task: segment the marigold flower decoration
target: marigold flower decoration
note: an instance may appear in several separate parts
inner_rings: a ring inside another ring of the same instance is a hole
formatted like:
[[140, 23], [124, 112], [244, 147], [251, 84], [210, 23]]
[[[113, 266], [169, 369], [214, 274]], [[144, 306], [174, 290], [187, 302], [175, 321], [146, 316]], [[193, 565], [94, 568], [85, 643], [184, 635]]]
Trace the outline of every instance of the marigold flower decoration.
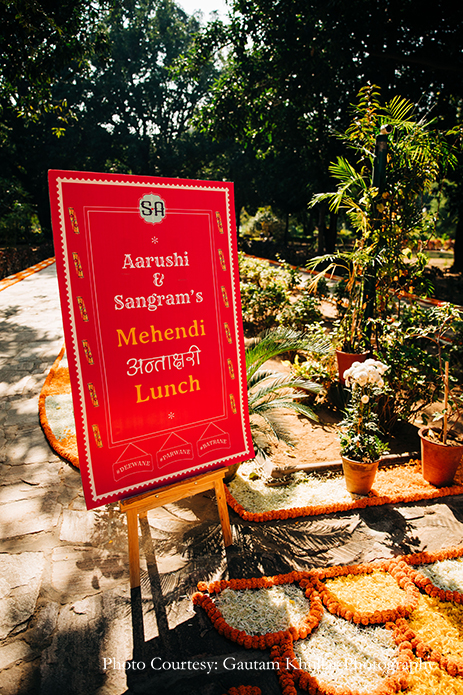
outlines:
[[[247, 649], [263, 649], [270, 648], [279, 643], [290, 635], [292, 639], [305, 639], [320, 622], [323, 612], [323, 606], [320, 598], [312, 583], [308, 580], [309, 572], [298, 572], [294, 571], [289, 574], [258, 578], [223, 580], [210, 583], [198, 582], [199, 591], [193, 595], [192, 599], [194, 604], [202, 607], [218, 632], [222, 635]], [[261, 635], [250, 635], [243, 630], [239, 630], [230, 626], [225, 620], [222, 613], [211, 598], [205, 592], [212, 594], [218, 594], [226, 588], [234, 590], [259, 589], [285, 584], [295, 583], [299, 583], [310, 603], [310, 609], [308, 614], [298, 626], [292, 625], [286, 630], [271, 632]]]
[[[325, 607], [332, 613], [359, 625], [384, 624], [391, 632], [398, 649], [397, 670], [386, 678], [370, 695], [390, 695], [407, 687], [409, 674], [412, 670], [411, 663], [415, 658], [434, 662], [452, 677], [463, 675], [463, 658], [444, 653], [434, 644], [426, 644], [409, 625], [408, 619], [417, 607], [421, 591], [440, 600], [463, 605], [463, 591], [446, 591], [435, 586], [430, 579], [425, 576], [414, 566], [463, 557], [463, 547], [446, 549], [433, 553], [426, 552], [365, 564], [319, 568], [269, 577], [226, 580], [198, 584], [199, 591], [193, 596], [193, 602], [205, 610], [218, 632], [247, 649], [270, 649], [270, 656], [277, 664], [276, 671], [283, 695], [297, 695], [297, 687], [313, 695], [353, 695], [351, 690], [324, 684], [300, 666], [292, 646], [296, 640], [306, 639], [319, 624]], [[263, 635], [250, 635], [227, 624], [210, 595], [218, 594], [226, 588], [238, 590], [267, 588], [287, 583], [299, 583], [310, 603], [310, 611], [302, 623], [289, 629]], [[370, 574], [376, 571], [382, 571], [393, 577], [404, 593], [404, 600], [395, 608], [382, 611], [359, 611], [345, 605], [322, 583], [327, 579]], [[259, 690], [251, 690], [252, 686], [241, 686], [229, 690], [228, 695], [258, 695]]]
[[[331, 613], [356, 624], [371, 625], [392, 622], [401, 617], [405, 617], [411, 614], [418, 604], [419, 596], [419, 590], [408, 575], [408, 568], [405, 562], [394, 560], [368, 564], [349, 566], [332, 567], [320, 571], [318, 577], [314, 579], [314, 585], [324, 605]], [[359, 610], [353, 610], [337, 599], [334, 595], [323, 583], [322, 579], [351, 575], [370, 574], [376, 570], [389, 573], [397, 582], [398, 586], [405, 591], [404, 602], [393, 609], [370, 611], [363, 612]]]
[[[226, 498], [228, 505], [240, 516], [246, 521], [264, 522], [274, 520], [281, 520], [326, 514], [394, 503], [404, 503], [427, 499], [431, 499], [463, 493], [463, 485], [454, 485], [444, 488], [435, 488], [424, 481], [421, 475], [417, 476], [414, 489], [410, 491], [407, 485], [401, 488], [401, 478], [396, 469], [381, 471], [377, 476], [389, 476], [391, 482], [386, 486], [387, 494], [380, 494], [380, 483], [378, 477], [377, 494], [373, 493], [358, 500], [346, 503], [332, 503], [313, 505], [268, 511], [259, 513], [246, 510], [233, 496], [225, 485]], [[415, 465], [421, 467], [421, 461], [410, 461], [410, 466]]]

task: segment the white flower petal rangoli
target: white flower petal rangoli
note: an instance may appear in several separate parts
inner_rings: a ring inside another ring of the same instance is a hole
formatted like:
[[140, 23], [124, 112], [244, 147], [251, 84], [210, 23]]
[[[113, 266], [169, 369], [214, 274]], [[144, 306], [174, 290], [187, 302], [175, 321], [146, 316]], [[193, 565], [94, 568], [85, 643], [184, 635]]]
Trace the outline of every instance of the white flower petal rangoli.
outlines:
[[445, 591], [458, 591], [463, 593], [463, 562], [461, 557], [454, 559], [449, 559], [430, 564], [415, 567], [421, 574], [430, 579], [435, 586]]
[[264, 589], [237, 591], [227, 588], [216, 598], [216, 604], [228, 625], [239, 630], [243, 630], [249, 635], [262, 635], [288, 629], [292, 626], [297, 627], [310, 612], [310, 602], [304, 595], [303, 590], [292, 584], [287, 584]]
[[334, 685], [338, 690], [349, 689], [365, 693], [370, 693], [381, 685], [382, 681], [396, 671], [398, 651], [390, 631], [383, 627], [366, 627], [358, 626], [325, 612], [318, 627], [309, 638], [294, 643], [294, 652], [301, 667], [312, 675], [323, 685]]
[[230, 491], [233, 496], [247, 511], [256, 512], [263, 512], [324, 504], [329, 500], [334, 503], [352, 503], [352, 497], [345, 487], [343, 475], [329, 477], [315, 474], [308, 475], [302, 472], [295, 473], [294, 482], [289, 485], [275, 488], [266, 486], [262, 479], [249, 480], [249, 476], [255, 469], [253, 462], [242, 463], [236, 476], [228, 485]]

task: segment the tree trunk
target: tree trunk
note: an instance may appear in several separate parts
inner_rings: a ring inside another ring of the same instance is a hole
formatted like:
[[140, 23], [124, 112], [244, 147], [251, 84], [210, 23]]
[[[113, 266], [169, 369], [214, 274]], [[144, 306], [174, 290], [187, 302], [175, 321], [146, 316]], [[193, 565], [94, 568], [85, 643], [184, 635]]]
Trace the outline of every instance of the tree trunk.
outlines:
[[284, 246], [287, 247], [289, 242], [289, 214], [290, 213], [286, 212], [285, 218], [285, 222], [284, 241]]
[[338, 215], [332, 211], [330, 214], [329, 228], [325, 228], [325, 247], [327, 253], [334, 253], [336, 245], [337, 239], [337, 225]]
[[454, 256], [454, 261], [451, 270], [456, 273], [463, 273], [463, 207], [460, 207], [459, 210], [458, 222], [457, 223], [455, 235]]
[[319, 207], [318, 233], [318, 244], [317, 251], [319, 254], [323, 254], [325, 250], [326, 230], [326, 205], [322, 203]]

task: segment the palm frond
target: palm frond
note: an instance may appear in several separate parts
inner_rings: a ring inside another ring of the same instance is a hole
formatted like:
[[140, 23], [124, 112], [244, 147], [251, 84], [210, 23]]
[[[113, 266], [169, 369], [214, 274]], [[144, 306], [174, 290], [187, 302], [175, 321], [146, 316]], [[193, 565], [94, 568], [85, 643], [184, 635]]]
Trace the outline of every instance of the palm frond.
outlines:
[[273, 411], [290, 410], [305, 415], [316, 422], [320, 421], [317, 415], [311, 407], [296, 400], [301, 398], [301, 394], [287, 397], [277, 397], [269, 401], [265, 401], [257, 403], [250, 409], [250, 415], [258, 415], [265, 418], [267, 414]]
[[310, 335], [306, 332], [280, 327], [261, 334], [246, 347], [246, 358], [248, 397], [248, 407], [251, 423], [251, 429], [255, 450], [264, 452], [256, 434], [272, 434], [277, 440], [281, 440], [292, 446], [294, 442], [293, 437], [282, 417], [282, 410], [289, 410], [306, 416], [317, 422], [318, 418], [312, 407], [298, 401], [302, 396], [301, 391], [317, 395], [323, 388], [317, 383], [261, 367], [268, 360], [287, 352], [316, 352], [320, 354], [328, 354], [332, 349], [330, 340]]
[[265, 447], [260, 444], [260, 437], [268, 438], [268, 429], [276, 440], [285, 442], [288, 446], [294, 446], [296, 442], [291, 430], [287, 428], [286, 424], [274, 413], [268, 412], [262, 419], [262, 421], [258, 423], [251, 421], [251, 432], [253, 436], [253, 444], [255, 451], [267, 457]]
[[[284, 374], [273, 372], [267, 372], [267, 375], [261, 379], [254, 380], [254, 388], [248, 383], [248, 400], [253, 402], [259, 399], [265, 399], [282, 390], [287, 389], [300, 389], [312, 394], [318, 394], [323, 389], [320, 385], [314, 382]], [[260, 372], [257, 372], [253, 377], [259, 376]], [[268, 385], [263, 385], [265, 381]], [[255, 387], [260, 384], [259, 388]]]
[[281, 327], [276, 329], [272, 329], [263, 333], [252, 341], [246, 349], [246, 368], [248, 381], [260, 368], [265, 362], [287, 352], [307, 351], [322, 354], [327, 354], [330, 348], [330, 343], [329, 339], [323, 340], [319, 338], [314, 338], [304, 331], [299, 331], [285, 327]]
[[385, 105], [384, 110], [387, 122], [393, 121], [399, 123], [402, 127], [406, 122], [411, 123], [415, 121], [409, 117], [413, 114], [414, 108], [414, 104], [407, 99], [397, 95], [389, 103]]
[[338, 157], [337, 160], [329, 165], [329, 171], [342, 183], [349, 188], [356, 184], [363, 188], [365, 187], [366, 183], [360, 173], [352, 166], [348, 160], [342, 157]]
[[281, 376], [281, 373], [270, 370], [259, 369], [250, 376], [247, 381], [247, 385], [248, 391], [264, 381], [271, 378], [276, 378]]

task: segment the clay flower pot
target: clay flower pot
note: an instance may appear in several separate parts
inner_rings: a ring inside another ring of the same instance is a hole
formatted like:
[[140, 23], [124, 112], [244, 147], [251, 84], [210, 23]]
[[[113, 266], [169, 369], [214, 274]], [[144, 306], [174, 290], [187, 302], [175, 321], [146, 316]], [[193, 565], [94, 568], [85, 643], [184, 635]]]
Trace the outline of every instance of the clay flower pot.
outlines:
[[371, 357], [371, 352], [357, 353], [350, 353], [344, 352], [340, 350], [336, 350], [336, 354], [338, 369], [338, 374], [340, 383], [344, 385], [345, 381], [343, 376], [345, 371], [351, 367], [354, 362], [358, 362], [362, 363]]
[[420, 429], [418, 433], [421, 440], [421, 449], [422, 471], [423, 478], [428, 482], [437, 487], [443, 487], [451, 485], [463, 455], [463, 444], [459, 445], [451, 445], [429, 440], [426, 436], [430, 428], [425, 427]]
[[235, 478], [236, 474], [239, 469], [241, 462], [238, 462], [227, 467], [226, 472], [224, 478], [224, 483], [226, 484], [230, 482]]
[[341, 455], [344, 476], [347, 490], [351, 493], [361, 495], [367, 495], [373, 486], [380, 459], [370, 463], [365, 463], [349, 459]]

